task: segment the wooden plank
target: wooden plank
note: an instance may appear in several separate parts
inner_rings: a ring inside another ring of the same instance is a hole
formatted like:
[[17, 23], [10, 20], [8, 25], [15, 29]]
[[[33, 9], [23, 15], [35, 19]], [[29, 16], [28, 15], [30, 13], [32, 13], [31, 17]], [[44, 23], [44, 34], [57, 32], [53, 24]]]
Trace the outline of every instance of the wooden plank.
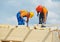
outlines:
[[0, 40], [4, 40], [5, 38], [11, 30], [11, 28], [0, 28]]
[[12, 41], [9, 42], [21, 42], [23, 41], [19, 41], [12, 40]]
[[53, 42], [60, 42], [58, 35], [58, 32], [56, 31], [52, 31], [53, 33]]
[[[33, 29], [30, 34], [24, 42], [43, 42], [44, 39], [48, 39], [50, 40], [46, 42], [51, 42], [51, 35], [49, 35], [49, 29], [47, 30], [36, 30], [38, 29], [35, 30]], [[49, 38], [47, 37], [50, 36]]]
[[28, 33], [30, 30], [27, 28], [22, 26], [22, 29], [21, 27], [15, 28], [14, 29], [6, 40], [12, 40], [23, 41], [25, 37]]
[[20, 42], [22, 41], [18, 41], [8, 40], [1, 40], [1, 42]]
[[60, 30], [58, 30], [58, 36], [60, 40]]
[[1, 42], [1, 39], [0, 41]]
[[35, 24], [34, 27], [34, 29], [40, 29], [41, 28], [41, 24]]
[[9, 41], [1, 41], [4, 42], [11, 42]]
[[42, 41], [43, 42], [52, 42], [53, 38], [52, 37], [52, 32], [48, 32], [48, 34], [46, 35]]
[[0, 28], [9, 28], [11, 26], [8, 24], [0, 24]]

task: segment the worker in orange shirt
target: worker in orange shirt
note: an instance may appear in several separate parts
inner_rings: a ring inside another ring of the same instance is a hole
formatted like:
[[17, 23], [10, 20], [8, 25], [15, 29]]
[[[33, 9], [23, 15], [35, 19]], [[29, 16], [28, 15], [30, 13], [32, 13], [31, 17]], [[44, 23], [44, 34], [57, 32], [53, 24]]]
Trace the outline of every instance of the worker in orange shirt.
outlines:
[[[17, 15], [18, 25], [25, 25], [25, 21], [27, 24], [28, 27], [29, 18], [31, 18], [35, 15], [34, 14], [33, 12], [29, 12], [25, 10], [22, 10], [18, 12]], [[22, 18], [27, 17], [27, 20], [26, 20]]]
[[44, 6], [40, 5], [36, 7], [37, 15], [38, 17], [39, 15], [39, 24], [46, 24], [46, 22], [48, 11]]

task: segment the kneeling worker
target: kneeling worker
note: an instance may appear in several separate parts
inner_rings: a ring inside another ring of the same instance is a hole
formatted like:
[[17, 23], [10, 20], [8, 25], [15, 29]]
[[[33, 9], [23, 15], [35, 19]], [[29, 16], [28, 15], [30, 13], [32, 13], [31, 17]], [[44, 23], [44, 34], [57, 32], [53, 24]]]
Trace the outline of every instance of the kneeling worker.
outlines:
[[[25, 10], [22, 10], [18, 12], [17, 15], [18, 25], [25, 25], [25, 21], [27, 24], [28, 27], [29, 18], [31, 18], [35, 15], [34, 14], [33, 12], [29, 12]], [[27, 20], [26, 20], [22, 18], [27, 17]]]

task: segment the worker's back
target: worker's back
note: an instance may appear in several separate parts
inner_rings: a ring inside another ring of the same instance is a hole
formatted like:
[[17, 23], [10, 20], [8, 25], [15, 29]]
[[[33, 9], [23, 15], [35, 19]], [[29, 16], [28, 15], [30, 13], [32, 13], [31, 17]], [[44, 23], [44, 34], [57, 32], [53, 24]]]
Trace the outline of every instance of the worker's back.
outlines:
[[29, 13], [25, 10], [21, 10], [20, 12], [22, 17], [29, 15], [27, 14]]
[[44, 7], [43, 8], [43, 13], [46, 14], [47, 14], [48, 10]]

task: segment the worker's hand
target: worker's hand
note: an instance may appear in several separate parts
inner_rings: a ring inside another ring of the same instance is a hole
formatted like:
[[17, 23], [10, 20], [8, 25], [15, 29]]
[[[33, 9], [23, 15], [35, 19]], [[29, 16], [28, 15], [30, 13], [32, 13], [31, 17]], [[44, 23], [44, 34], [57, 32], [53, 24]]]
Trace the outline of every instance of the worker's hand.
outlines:
[[37, 13], [37, 16], [39, 16], [39, 13]]
[[46, 20], [44, 18], [44, 24], [46, 24]]
[[38, 17], [40, 12], [38, 11], [37, 11], [37, 15]]

